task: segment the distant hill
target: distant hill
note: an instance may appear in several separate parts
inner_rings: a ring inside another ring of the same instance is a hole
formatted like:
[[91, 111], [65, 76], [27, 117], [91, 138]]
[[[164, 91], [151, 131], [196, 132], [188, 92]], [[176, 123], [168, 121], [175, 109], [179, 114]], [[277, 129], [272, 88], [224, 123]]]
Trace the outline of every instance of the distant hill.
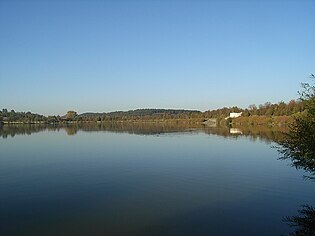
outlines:
[[197, 110], [193, 110], [175, 109], [135, 109], [137, 110], [122, 111], [118, 111], [105, 113], [94, 113], [90, 112], [86, 113], [83, 113], [78, 116], [83, 117], [91, 117], [98, 116], [117, 117], [129, 117], [140, 116], [138, 117], [147, 116], [153, 116], [168, 115], [172, 115], [189, 114], [196, 113], [201, 114], [202, 112]]

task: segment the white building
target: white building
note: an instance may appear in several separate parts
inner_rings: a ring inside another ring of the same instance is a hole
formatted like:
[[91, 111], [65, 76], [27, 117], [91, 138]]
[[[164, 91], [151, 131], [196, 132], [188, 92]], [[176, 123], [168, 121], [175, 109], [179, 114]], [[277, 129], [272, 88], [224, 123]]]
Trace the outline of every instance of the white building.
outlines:
[[236, 113], [232, 112], [234, 113], [230, 113], [229, 117], [232, 118], [236, 118], [241, 116], [242, 114], [242, 112]]
[[229, 118], [236, 118], [241, 116], [242, 114], [242, 112], [236, 113], [232, 112], [232, 114], [231, 112], [229, 116], [225, 118], [227, 120]]

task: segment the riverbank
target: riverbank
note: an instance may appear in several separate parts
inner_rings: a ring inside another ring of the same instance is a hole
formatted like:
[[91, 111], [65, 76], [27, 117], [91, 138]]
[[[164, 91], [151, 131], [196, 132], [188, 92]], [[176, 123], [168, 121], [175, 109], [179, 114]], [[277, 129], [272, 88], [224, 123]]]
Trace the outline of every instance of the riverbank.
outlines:
[[[287, 126], [294, 122], [294, 116], [264, 116], [252, 115], [254, 116], [231, 118], [227, 119], [221, 118], [210, 118], [203, 117], [193, 118], [161, 119], [157, 118], [137, 119], [129, 119], [127, 118], [123, 119], [101, 120], [82, 120], [68, 121], [66, 120], [54, 122], [42, 121], [10, 121], [12, 122], [5, 121], [2, 123], [3, 125], [16, 124], [48, 124], [52, 125], [67, 124], [84, 124], [103, 123], [107, 124], [114, 123], [149, 123], [168, 124], [166, 123], [175, 124], [198, 124], [211, 125], [212, 127], [221, 126], [243, 127], [246, 126]], [[210, 124], [209, 124], [208, 120], [211, 120]]]
[[231, 122], [232, 126], [238, 127], [251, 126], [288, 126], [294, 122], [294, 117], [292, 116], [262, 116], [254, 115], [252, 116], [244, 117], [240, 117], [232, 119]]

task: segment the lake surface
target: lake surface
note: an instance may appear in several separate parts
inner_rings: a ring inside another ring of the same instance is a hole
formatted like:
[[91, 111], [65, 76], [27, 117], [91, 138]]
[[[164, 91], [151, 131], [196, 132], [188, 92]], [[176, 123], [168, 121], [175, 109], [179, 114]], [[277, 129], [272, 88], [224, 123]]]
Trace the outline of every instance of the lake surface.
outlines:
[[19, 126], [5, 126], [0, 129], [0, 235], [239, 235], [287, 235], [292, 229], [283, 221], [284, 217], [295, 215], [302, 204], [315, 205], [315, 183], [304, 179], [306, 172], [292, 168], [289, 161], [280, 161], [277, 149], [271, 147], [281, 134], [276, 131], [254, 131], [235, 129], [216, 129], [201, 127], [192, 127], [137, 124], [139, 125], [79, 126], [73, 127]]

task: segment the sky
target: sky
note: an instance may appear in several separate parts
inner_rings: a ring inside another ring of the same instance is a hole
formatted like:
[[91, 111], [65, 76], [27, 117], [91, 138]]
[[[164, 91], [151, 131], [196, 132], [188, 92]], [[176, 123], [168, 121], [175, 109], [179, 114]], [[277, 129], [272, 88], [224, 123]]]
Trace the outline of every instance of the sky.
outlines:
[[13, 109], [17, 111], [30, 111], [47, 115], [54, 114], [64, 115], [68, 109], [80, 112], [104, 112], [142, 108], [165, 108], [206, 110], [234, 106], [246, 108], [251, 104], [262, 104], [268, 101], [274, 103], [298, 98], [301, 82], [309, 82], [308, 74], [315, 73], [315, 1], [311, 0], [220, 1], [200, 0], [185, 1], [165, 0], [118, 0], [114, 1], [88, 0], [20, 1], [10, 0], [0, 0], [0, 108]]

